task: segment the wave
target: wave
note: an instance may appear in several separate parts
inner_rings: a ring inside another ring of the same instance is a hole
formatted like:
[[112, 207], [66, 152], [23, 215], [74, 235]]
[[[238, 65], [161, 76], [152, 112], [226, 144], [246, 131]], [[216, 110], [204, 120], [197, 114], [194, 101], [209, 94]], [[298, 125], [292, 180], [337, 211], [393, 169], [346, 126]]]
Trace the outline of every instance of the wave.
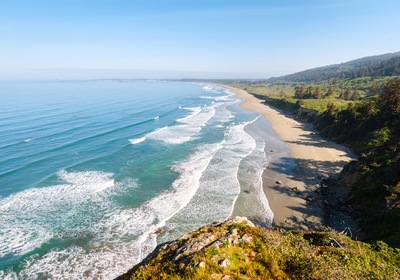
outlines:
[[162, 127], [155, 130], [147, 134], [143, 137], [131, 139], [128, 139], [130, 143], [135, 145], [147, 140], [161, 141], [168, 144], [181, 144], [190, 141], [206, 124], [216, 113], [215, 108], [220, 105], [212, 104], [211, 106], [203, 107], [198, 106], [196, 107], [182, 107], [182, 109], [192, 112], [189, 115], [175, 120], [179, 124], [175, 125]]
[[0, 229], [0, 258], [8, 254], [21, 255], [30, 251], [36, 248], [58, 234], [58, 229], [66, 224], [68, 219], [76, 215], [76, 207], [88, 200], [95, 194], [101, 192], [114, 185], [114, 181], [111, 173], [107, 173], [95, 171], [79, 172], [70, 172], [62, 171], [58, 173], [58, 178], [66, 183], [49, 187], [39, 188], [33, 188], [11, 195], [0, 201], [0, 223], [2, 226]]
[[137, 144], [138, 144], [146, 140], [146, 137], [140, 137], [142, 138], [130, 139], [129, 138], [129, 142], [134, 145]]
[[230, 95], [224, 95], [222, 96], [202, 96], [199, 98], [206, 99], [211, 99], [218, 102], [224, 101], [228, 101], [232, 100], [232, 96]]
[[243, 130], [250, 122], [240, 123], [226, 128], [224, 140], [219, 145], [207, 167], [203, 172], [198, 183], [199, 187], [191, 201], [178, 213], [166, 223], [167, 231], [171, 230], [175, 230], [174, 237], [177, 237], [182, 234], [195, 229], [200, 225], [227, 218], [231, 215], [234, 203], [240, 191], [240, 185], [237, 175], [240, 162], [253, 151], [256, 146], [254, 139]]
[[213, 87], [210, 85], [205, 85], [207, 86], [203, 86], [202, 90], [203, 88], [203, 91], [209, 91], [207, 92], [212, 91], [213, 91], [214, 87]]
[[[10, 215], [13, 209], [15, 224], [6, 224], [7, 231], [1, 234], [2, 253], [21, 254], [41, 245], [57, 235], [57, 227], [50, 229], [46, 217], [51, 216], [51, 223], [58, 219], [65, 221], [70, 225], [61, 231], [77, 237], [91, 237], [90, 242], [84, 246], [72, 245], [64, 249], [53, 249], [42, 255], [33, 255], [24, 262], [18, 275], [13, 272], [9, 274], [10, 278], [13, 274], [19, 278], [36, 278], [41, 275], [47, 278], [66, 278], [73, 279], [82, 278], [91, 279], [95, 278], [104, 279], [113, 278], [124, 272], [154, 249], [156, 242], [155, 230], [160, 227], [190, 202], [197, 190], [202, 175], [216, 152], [222, 147], [222, 143], [201, 146], [195, 153], [179, 163], [175, 164], [173, 168], [179, 175], [170, 188], [136, 208], [123, 208], [110, 204], [110, 192], [104, 193], [105, 187], [113, 185], [113, 190], [119, 186], [111, 180], [111, 174], [95, 172], [81, 173], [72, 173], [64, 172], [60, 173], [60, 177], [68, 181], [69, 185], [62, 185], [36, 190], [37, 194], [32, 196], [32, 190], [17, 194], [11, 204], [2, 202], [5, 209]], [[40, 238], [36, 237], [34, 243], [25, 235], [18, 235], [19, 231], [12, 231], [14, 225], [18, 229], [34, 227], [36, 223], [43, 228], [43, 232], [34, 231]], [[89, 209], [99, 212], [94, 218], [83, 226], [80, 216], [75, 209], [84, 207], [85, 212]], [[35, 222], [16, 224], [19, 219], [27, 216], [33, 219], [41, 211], [46, 214], [45, 221], [36, 218]], [[70, 205], [70, 211], [59, 205]], [[28, 209], [40, 208], [31, 214]], [[74, 221], [68, 220], [72, 213]], [[127, 195], [121, 192], [116, 192], [123, 196]], [[25, 244], [15, 240], [24, 240]], [[7, 233], [14, 234], [7, 238]], [[100, 191], [96, 200], [96, 193]], [[91, 198], [90, 204], [87, 197]]]
[[168, 144], [181, 144], [192, 140], [195, 135], [199, 133], [209, 120], [215, 115], [216, 112], [214, 104], [213, 106], [190, 108], [185, 109], [192, 111], [192, 114], [186, 117], [177, 119], [176, 122], [180, 124], [170, 126], [166, 126], [158, 129], [146, 135], [145, 138], [151, 140], [157, 141], [161, 141]]
[[192, 107], [194, 108], [188, 107], [186, 107], [182, 109], [184, 109], [192, 112], [191, 114], [187, 116], [182, 118], [176, 119], [177, 122], [181, 122], [183, 123], [187, 120], [201, 113], [202, 112], [202, 108], [200, 107]]

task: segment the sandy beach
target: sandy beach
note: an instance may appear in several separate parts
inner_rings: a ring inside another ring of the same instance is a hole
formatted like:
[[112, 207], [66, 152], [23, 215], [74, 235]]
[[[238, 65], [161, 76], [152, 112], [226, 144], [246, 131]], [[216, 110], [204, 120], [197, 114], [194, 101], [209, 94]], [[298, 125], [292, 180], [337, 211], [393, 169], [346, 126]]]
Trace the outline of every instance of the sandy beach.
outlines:
[[285, 229], [320, 230], [326, 230], [323, 219], [324, 213], [321, 200], [316, 191], [319, 187], [322, 179], [339, 173], [345, 164], [352, 160], [351, 156], [344, 146], [338, 145], [319, 136], [317, 132], [313, 129], [311, 124], [300, 123], [277, 110], [264, 104], [262, 100], [255, 97], [244, 90], [228, 87], [235, 92], [237, 97], [245, 100], [241, 103], [242, 107], [262, 114], [282, 140], [289, 145], [289, 154], [271, 162], [263, 174], [263, 188], [274, 215], [273, 225]]

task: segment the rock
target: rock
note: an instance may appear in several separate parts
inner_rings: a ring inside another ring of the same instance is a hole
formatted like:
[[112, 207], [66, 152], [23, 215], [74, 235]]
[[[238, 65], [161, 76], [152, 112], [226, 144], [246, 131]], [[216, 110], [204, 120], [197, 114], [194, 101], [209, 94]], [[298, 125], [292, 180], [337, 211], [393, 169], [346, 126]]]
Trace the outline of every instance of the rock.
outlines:
[[221, 267], [229, 267], [230, 265], [230, 261], [226, 258], [218, 265]]
[[178, 240], [183, 241], [181, 240], [185, 240], [189, 238], [189, 235], [187, 234], [185, 234], [181, 236]]
[[242, 242], [249, 243], [254, 239], [252, 237], [246, 234], [238, 240], [240, 241], [238, 242]]
[[234, 229], [229, 233], [233, 236], [237, 236], [238, 235], [238, 231], [235, 227], [235, 229]]
[[217, 254], [219, 255], [215, 255], [211, 257], [211, 261], [217, 262], [219, 259], [225, 258], [228, 256], [225, 254]]
[[254, 224], [249, 220], [245, 217], [236, 216], [236, 217], [228, 219], [226, 222], [228, 226], [231, 225], [235, 223], [244, 223], [251, 227], [254, 227]]
[[200, 264], [199, 262], [197, 266], [203, 268], [206, 266], [205, 263], [206, 262], [200, 262]]
[[211, 274], [210, 277], [210, 279], [222, 279], [222, 277], [226, 276], [223, 274]]
[[275, 183], [279, 185], [282, 185], [282, 181], [281, 180], [277, 180]]
[[219, 249], [221, 245], [222, 247], [223, 243], [221, 240], [218, 240], [214, 242], [211, 246], [216, 248]]
[[232, 278], [228, 275], [224, 275], [221, 279], [224, 280]]

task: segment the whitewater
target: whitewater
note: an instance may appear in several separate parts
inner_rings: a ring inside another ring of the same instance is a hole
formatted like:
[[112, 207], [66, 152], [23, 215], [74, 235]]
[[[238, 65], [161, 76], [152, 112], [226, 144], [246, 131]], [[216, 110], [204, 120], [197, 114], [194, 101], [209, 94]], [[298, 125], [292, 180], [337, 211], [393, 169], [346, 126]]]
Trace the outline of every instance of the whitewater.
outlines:
[[284, 144], [277, 138], [264, 118], [253, 112], [242, 109], [239, 105], [241, 101], [229, 90], [216, 85], [186, 82], [97, 80], [92, 81], [1, 81], [0, 148], [0, 279], [112, 279], [126, 271], [141, 260], [159, 244], [189, 232], [204, 224], [225, 219], [234, 212], [250, 217], [267, 226], [271, 224], [273, 215], [262, 189], [261, 175], [273, 156], [270, 151], [284, 150]]

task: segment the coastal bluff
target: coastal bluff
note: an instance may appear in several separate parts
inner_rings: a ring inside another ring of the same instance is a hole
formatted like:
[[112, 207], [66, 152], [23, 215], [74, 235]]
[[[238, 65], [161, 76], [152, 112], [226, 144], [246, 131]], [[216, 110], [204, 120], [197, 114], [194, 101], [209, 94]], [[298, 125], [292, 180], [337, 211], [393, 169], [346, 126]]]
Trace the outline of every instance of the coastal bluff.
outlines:
[[368, 279], [399, 279], [400, 271], [400, 250], [389, 248], [383, 241], [372, 245], [353, 240], [345, 235], [332, 232], [321, 232], [287, 231], [280, 229], [269, 229], [256, 226], [248, 219], [244, 217], [231, 217], [224, 221], [203, 226], [198, 229], [175, 240], [157, 246], [155, 250], [140, 263], [136, 265], [126, 273], [116, 278], [117, 280], [134, 279]]

